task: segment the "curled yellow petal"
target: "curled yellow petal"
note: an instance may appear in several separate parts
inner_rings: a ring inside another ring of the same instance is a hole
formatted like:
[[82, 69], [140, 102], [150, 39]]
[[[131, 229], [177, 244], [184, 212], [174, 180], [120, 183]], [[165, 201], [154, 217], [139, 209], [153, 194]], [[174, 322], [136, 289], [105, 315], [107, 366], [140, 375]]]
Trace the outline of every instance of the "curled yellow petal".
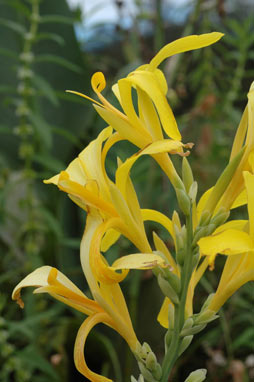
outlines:
[[199, 247], [202, 254], [209, 256], [213, 259], [218, 254], [231, 255], [235, 255], [240, 253], [244, 253], [254, 249], [254, 244], [252, 238], [245, 232], [240, 231], [232, 229], [229, 229], [216, 235], [201, 238], [198, 242]]
[[165, 262], [162, 258], [161, 256], [151, 253], [136, 253], [138, 254], [133, 254], [125, 256], [122, 257], [118, 259], [112, 264], [111, 268], [115, 270], [126, 269], [151, 269], [158, 266], [162, 267], [166, 266]]
[[12, 295], [12, 299], [17, 300], [17, 302], [21, 307], [25, 306], [20, 296], [21, 289], [25, 287], [34, 287], [38, 288], [33, 293], [48, 293], [55, 298], [76, 309], [88, 315], [94, 312], [101, 312], [102, 310], [98, 304], [94, 301], [86, 297], [86, 295], [78, 288], [62, 273], [55, 268], [48, 266], [44, 266], [37, 269], [31, 273], [16, 286], [14, 290]]
[[102, 322], [107, 323], [111, 326], [112, 323], [108, 315], [104, 313], [97, 313], [89, 317], [84, 321], [79, 329], [76, 339], [74, 347], [74, 359], [75, 365], [78, 371], [92, 382], [111, 382], [112, 380], [107, 378], [92, 371], [88, 367], [85, 360], [84, 353], [84, 349], [87, 337], [89, 333], [95, 325]]
[[168, 44], [161, 49], [151, 61], [149, 65], [149, 70], [153, 70], [159, 66], [163, 60], [173, 55], [184, 52], [197, 49], [208, 46], [218, 41], [224, 34], [217, 32], [213, 32], [205, 34], [197, 35], [193, 35], [181, 38], [174, 41]]

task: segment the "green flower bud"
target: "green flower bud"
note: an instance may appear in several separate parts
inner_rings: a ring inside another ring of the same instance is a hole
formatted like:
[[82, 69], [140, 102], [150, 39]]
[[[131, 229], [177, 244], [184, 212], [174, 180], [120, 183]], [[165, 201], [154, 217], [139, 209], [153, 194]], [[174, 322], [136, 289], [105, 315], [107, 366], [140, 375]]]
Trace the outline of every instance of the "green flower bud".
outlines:
[[214, 311], [207, 309], [199, 314], [195, 320], [195, 324], [207, 324], [207, 323], [212, 321], [218, 318], [219, 317]]
[[183, 326], [182, 330], [188, 329], [192, 327], [194, 323], [194, 321], [192, 317], [190, 317], [186, 319]]
[[215, 294], [216, 293], [211, 293], [207, 298], [204, 303], [201, 309], [201, 312], [205, 311], [209, 306]]
[[229, 163], [219, 178], [214, 187], [207, 201], [205, 208], [209, 210], [212, 214], [215, 209], [220, 199], [226, 190], [226, 189], [229, 185], [236, 170], [241, 160], [245, 150], [244, 146], [239, 152]]
[[182, 163], [182, 177], [185, 188], [188, 193], [189, 191], [189, 190], [194, 181], [192, 170], [188, 161], [186, 157], [184, 157]]
[[150, 352], [147, 356], [145, 363], [147, 369], [150, 369], [148, 370], [153, 371], [155, 368], [157, 364], [157, 360], [155, 354], [152, 352]]
[[188, 335], [190, 336], [185, 336], [182, 340], [179, 347], [178, 356], [180, 356], [189, 346], [192, 341], [192, 340], [194, 336], [192, 335]]
[[225, 210], [225, 208], [221, 207], [218, 213], [211, 219], [211, 223], [215, 225], [216, 227], [216, 228], [221, 225], [225, 223], [227, 220], [230, 214], [230, 211]]
[[179, 304], [179, 298], [177, 294], [168, 281], [164, 279], [160, 274], [157, 279], [159, 284], [160, 288], [165, 296], [166, 296], [175, 304]]
[[174, 329], [174, 320], [175, 310], [174, 305], [170, 304], [169, 303], [168, 312], [168, 322], [169, 326], [168, 329]]
[[160, 364], [158, 362], [157, 364], [154, 371], [153, 370], [153, 375], [157, 381], [159, 381], [162, 375], [162, 369]]
[[180, 336], [183, 337], [196, 334], [197, 333], [198, 333], [203, 330], [206, 326], [206, 324], [199, 324], [201, 325], [197, 325], [190, 328], [184, 329], [181, 331]]
[[181, 266], [183, 266], [185, 258], [185, 253], [184, 249], [181, 249], [177, 251], [176, 255], [176, 259], [177, 263]]
[[198, 185], [196, 181], [194, 182], [193, 182], [189, 190], [188, 195], [190, 199], [192, 204], [196, 201], [196, 198], [198, 189]]
[[164, 271], [164, 276], [171, 286], [175, 291], [178, 295], [180, 293], [181, 287], [181, 283], [179, 277], [171, 271], [168, 269], [166, 268], [162, 271]]
[[192, 243], [192, 246], [195, 246], [198, 240], [204, 236], [206, 236], [206, 234], [207, 226], [202, 226], [204, 227], [197, 227], [196, 231], [195, 231]]
[[148, 370], [147, 369], [143, 363], [142, 362], [138, 362], [138, 365], [141, 372], [144, 378], [147, 382], [156, 382], [156, 381], [153, 376], [151, 372]]
[[188, 196], [184, 190], [176, 188], [176, 194], [179, 206], [182, 212], [187, 216], [189, 216], [190, 212], [191, 204], [189, 196]]
[[206, 210], [204, 210], [201, 215], [201, 217], [199, 222], [199, 226], [206, 226], [209, 222], [212, 216], [212, 213], [210, 211]]
[[207, 373], [206, 369], [198, 369], [190, 374], [185, 381], [186, 382], [202, 382], [206, 379], [206, 375]]
[[165, 353], [166, 353], [169, 347], [173, 336], [173, 332], [175, 332], [171, 329], [169, 329], [166, 333], [165, 337], [164, 337]]

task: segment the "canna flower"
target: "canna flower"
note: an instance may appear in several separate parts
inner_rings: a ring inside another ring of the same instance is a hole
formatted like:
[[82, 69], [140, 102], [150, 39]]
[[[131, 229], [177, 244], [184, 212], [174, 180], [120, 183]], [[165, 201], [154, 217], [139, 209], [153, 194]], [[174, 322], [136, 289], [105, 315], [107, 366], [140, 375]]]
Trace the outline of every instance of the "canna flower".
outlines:
[[244, 184], [243, 171], [252, 171], [249, 158], [254, 150], [254, 83], [253, 81], [248, 94], [248, 102], [243, 114], [237, 130], [233, 144], [229, 164], [234, 161], [244, 148], [244, 151], [240, 159], [241, 159], [225, 191], [216, 206], [215, 211], [211, 206], [214, 200], [217, 196], [214, 188], [209, 189], [203, 196], [202, 201], [200, 204], [199, 213], [199, 218], [202, 212], [206, 211], [217, 212], [221, 207], [225, 210], [229, 210], [237, 207], [246, 204], [247, 200], [246, 191]]
[[[233, 293], [243, 285], [249, 281], [254, 281], [254, 192], [254, 175], [245, 170], [243, 174], [246, 191], [249, 217], [249, 221], [242, 220], [230, 221], [225, 224], [220, 226], [212, 235], [199, 239], [198, 244], [202, 254], [208, 256], [208, 262], [213, 269], [214, 260], [217, 254], [228, 255], [223, 271], [217, 291], [211, 302], [209, 309], [217, 311]], [[253, 154], [252, 157], [252, 170], [254, 168]]]
[[127, 342], [131, 350], [135, 353], [139, 344], [135, 333], [133, 329], [126, 303], [120, 287], [118, 283], [108, 285], [98, 281], [92, 271], [89, 260], [89, 251], [93, 235], [97, 228], [101, 223], [101, 218], [98, 216], [95, 217], [88, 215], [86, 227], [81, 244], [81, 261], [85, 276], [94, 299], [90, 299], [63, 274], [55, 268], [48, 266], [44, 266], [37, 269], [31, 273], [16, 286], [11, 297], [23, 308], [24, 304], [20, 295], [21, 289], [25, 287], [36, 287], [33, 293], [47, 293], [56, 299], [83, 313], [88, 316], [81, 325], [76, 338], [74, 349], [74, 358], [75, 364], [80, 373], [93, 382], [109, 382], [109, 379], [91, 371], [87, 365], [84, 356], [84, 349], [87, 337], [89, 333], [97, 323], [103, 323], [118, 332]]
[[[131, 168], [140, 156], [168, 152], [178, 153], [184, 156], [183, 148], [187, 146], [180, 142], [169, 139], [152, 143], [142, 150], [118, 166], [115, 183], [108, 178], [104, 165], [106, 155], [111, 146], [112, 128], [108, 127], [103, 130], [95, 140], [91, 142], [67, 168], [45, 182], [57, 185], [59, 189], [67, 193], [74, 202], [87, 211], [88, 216], [100, 217], [102, 223], [97, 227], [91, 240], [90, 253], [90, 264], [93, 271], [99, 281], [106, 283], [120, 282], [126, 277], [128, 270], [134, 268], [138, 269], [149, 268], [165, 264], [160, 255], [154, 254], [147, 239], [144, 226], [144, 220], [158, 220], [162, 214], [151, 210], [141, 211], [136, 193], [129, 176]], [[125, 235], [142, 253], [121, 257], [110, 267], [100, 251], [106, 251], [118, 238], [121, 234]], [[123, 270], [120, 274], [119, 269]]]
[[[131, 73], [125, 78], [121, 79], [114, 85], [112, 89], [120, 104], [123, 111], [119, 110], [109, 103], [101, 93], [104, 89], [106, 85], [104, 75], [100, 72], [95, 73], [92, 78], [91, 83], [93, 89], [101, 102], [98, 102], [83, 94], [74, 91], [70, 91], [92, 101], [96, 110], [99, 114], [117, 133], [112, 139], [117, 140], [126, 139], [141, 149], [154, 142], [164, 140], [164, 133], [170, 138], [174, 140], [181, 141], [181, 136], [174, 115], [168, 103], [166, 95], [168, 90], [167, 83], [164, 74], [158, 67], [165, 59], [179, 53], [197, 49], [208, 46], [218, 41], [224, 35], [218, 32], [208, 33], [208, 34], [188, 36], [177, 40], [164, 46], [148, 64], [141, 66]], [[152, 155], [167, 175], [175, 188], [181, 188], [181, 181], [167, 153], [159, 153]], [[132, 90], [136, 90], [138, 102], [138, 114], [135, 110], [132, 97]]]

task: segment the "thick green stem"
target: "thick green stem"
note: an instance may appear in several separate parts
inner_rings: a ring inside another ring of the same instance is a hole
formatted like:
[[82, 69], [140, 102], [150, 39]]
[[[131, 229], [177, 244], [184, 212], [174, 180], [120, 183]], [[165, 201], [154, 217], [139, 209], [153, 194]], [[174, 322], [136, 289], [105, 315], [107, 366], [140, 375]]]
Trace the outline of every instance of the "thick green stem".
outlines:
[[162, 377], [160, 382], [167, 382], [169, 376], [176, 361], [178, 357], [179, 348], [181, 339], [180, 334], [184, 323], [185, 317], [185, 310], [187, 294], [192, 272], [192, 252], [191, 245], [193, 238], [192, 219], [191, 212], [190, 215], [186, 217], [186, 226], [187, 232], [186, 249], [185, 260], [181, 275], [181, 290], [180, 301], [179, 305], [175, 305], [175, 309], [174, 332], [173, 337], [162, 364]]

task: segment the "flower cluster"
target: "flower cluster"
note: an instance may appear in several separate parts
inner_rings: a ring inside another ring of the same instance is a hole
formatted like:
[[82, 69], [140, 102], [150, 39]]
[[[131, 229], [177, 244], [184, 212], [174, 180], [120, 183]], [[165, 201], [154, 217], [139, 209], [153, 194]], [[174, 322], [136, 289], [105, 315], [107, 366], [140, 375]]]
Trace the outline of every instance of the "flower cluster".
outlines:
[[[142, 378], [148, 381], [166, 381], [176, 359], [187, 347], [195, 334], [216, 317], [216, 313], [224, 303], [241, 285], [254, 278], [254, 89], [252, 85], [248, 97], [248, 103], [239, 126], [228, 165], [212, 189], [208, 190], [196, 204], [197, 186], [186, 157], [194, 144], [182, 142], [176, 121], [167, 99], [168, 88], [165, 76], [158, 66], [167, 58], [175, 54], [206, 47], [216, 42], [222, 37], [220, 32], [184, 37], [167, 45], [146, 65], [141, 66], [114, 85], [112, 89], [120, 105], [118, 110], [103, 97], [102, 92], [106, 85], [103, 73], [95, 73], [90, 81], [99, 101], [77, 92], [72, 92], [92, 101], [95, 109], [108, 125], [69, 165], [66, 169], [44, 182], [53, 184], [66, 193], [80, 207], [86, 211], [86, 224], [80, 248], [81, 265], [93, 298], [89, 298], [58, 270], [49, 266], [38, 268], [18, 284], [13, 292], [13, 298], [23, 307], [20, 292], [22, 288], [30, 286], [36, 287], [34, 293], [46, 293], [88, 316], [78, 331], [74, 351], [74, 358], [77, 369], [91, 381], [100, 382], [110, 380], [91, 371], [87, 365], [84, 356], [84, 348], [87, 336], [95, 325], [102, 322], [118, 332], [126, 341], [138, 362]], [[153, 269], [165, 299], [158, 317], [159, 322], [167, 329], [165, 340], [165, 357], [161, 367], [148, 344], [141, 345], [137, 339], [120, 285], [131, 269]], [[144, 155], [152, 156], [174, 187], [181, 212], [186, 216], [186, 224], [182, 224], [176, 210], [171, 218], [156, 210], [141, 208], [130, 174], [133, 164]], [[195, 288], [208, 266], [212, 269], [217, 254], [228, 255], [216, 294], [208, 298], [199, 314], [193, 314], [193, 299]], [[114, 180], [110, 179], [105, 168], [105, 160], [111, 147], [121, 140], [128, 140], [140, 150], [124, 161], [118, 160]], [[154, 221], [166, 228], [175, 245], [175, 253], [171, 254], [168, 248], [157, 234], [153, 234], [153, 244], [149, 243], [144, 224], [146, 220]], [[111, 246], [119, 239], [120, 235], [125, 236], [137, 249], [137, 253], [126, 255], [109, 264], [106, 258]], [[248, 206], [249, 220], [228, 220], [231, 209], [244, 204]], [[182, 178], [178, 175], [172, 161], [174, 155], [183, 156]], [[206, 372], [202, 369], [191, 374], [190, 380], [204, 380]], [[133, 92], [137, 95], [137, 109], [134, 105]]]

